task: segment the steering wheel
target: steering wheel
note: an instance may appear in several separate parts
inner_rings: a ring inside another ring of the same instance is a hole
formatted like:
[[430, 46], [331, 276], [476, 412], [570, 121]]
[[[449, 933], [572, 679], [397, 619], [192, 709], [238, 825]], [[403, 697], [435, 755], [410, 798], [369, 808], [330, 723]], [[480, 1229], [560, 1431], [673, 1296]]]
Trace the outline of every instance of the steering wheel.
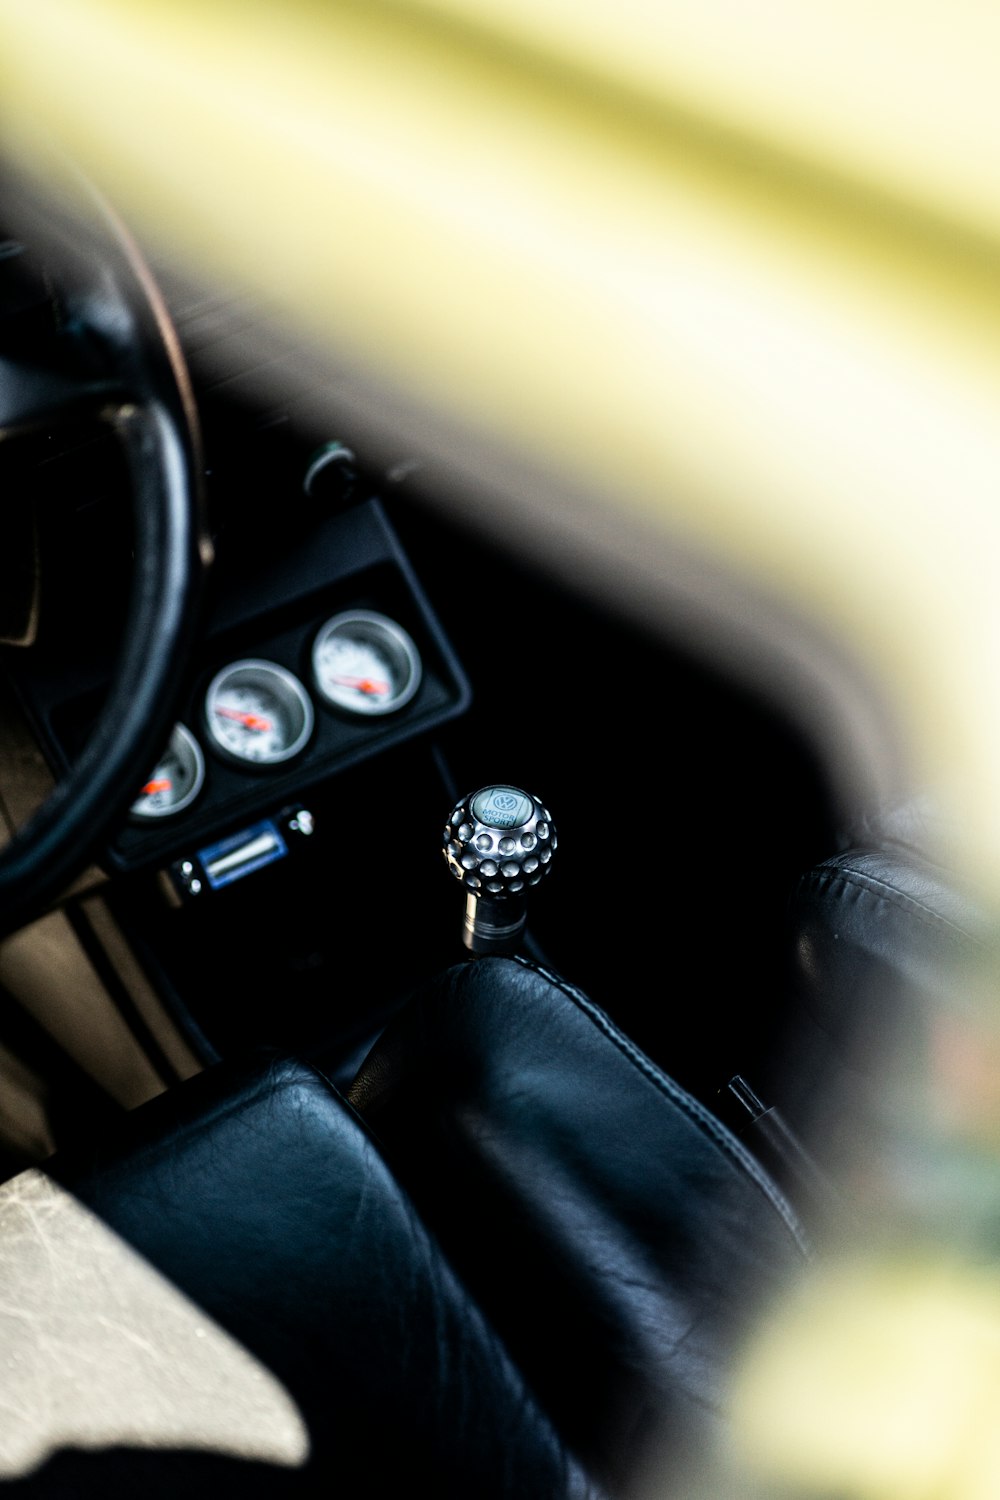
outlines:
[[81, 754], [36, 812], [0, 851], [0, 936], [39, 916], [100, 853], [166, 741], [197, 625], [203, 581], [212, 551], [203, 513], [200, 446], [193, 398], [176, 336], [154, 280], [126, 230], [96, 191], [60, 165], [58, 195], [41, 201], [36, 187], [15, 182], [13, 226], [25, 243], [41, 249], [59, 284], [60, 330], [43, 365], [33, 350], [25, 357], [0, 355], [0, 436], [8, 437], [92, 414], [111, 426], [124, 449], [131, 499], [134, 565], [123, 642], [100, 716]]

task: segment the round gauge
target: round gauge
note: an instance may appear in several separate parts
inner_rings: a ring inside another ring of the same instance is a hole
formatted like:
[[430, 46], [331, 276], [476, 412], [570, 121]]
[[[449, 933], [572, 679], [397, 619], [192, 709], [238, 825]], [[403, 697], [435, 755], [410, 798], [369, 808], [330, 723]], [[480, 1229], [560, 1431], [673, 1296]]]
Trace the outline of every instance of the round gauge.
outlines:
[[215, 748], [228, 758], [239, 762], [267, 766], [283, 762], [297, 754], [308, 741], [314, 722], [313, 707], [305, 688], [291, 672], [275, 663], [266, 660], [244, 659], [232, 663], [218, 672], [208, 687], [205, 699], [205, 720]]
[[399, 709], [412, 699], [420, 683], [422, 670], [420, 656], [412, 639], [399, 624], [382, 614], [364, 609], [339, 613], [326, 622], [315, 639], [312, 661], [317, 688], [327, 702], [354, 714], [369, 716], [385, 714]]
[[130, 810], [130, 818], [140, 822], [151, 821], [175, 815], [190, 805], [198, 795], [204, 782], [205, 771], [204, 756], [197, 741], [184, 724], [178, 722], [174, 727], [167, 747]]

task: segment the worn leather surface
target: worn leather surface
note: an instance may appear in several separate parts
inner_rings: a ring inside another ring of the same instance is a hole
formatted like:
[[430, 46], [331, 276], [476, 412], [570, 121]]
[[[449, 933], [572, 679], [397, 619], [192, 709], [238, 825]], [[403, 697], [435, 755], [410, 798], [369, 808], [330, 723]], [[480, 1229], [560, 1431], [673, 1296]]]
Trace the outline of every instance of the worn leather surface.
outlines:
[[[125, 1139], [64, 1155], [52, 1163], [52, 1177], [165, 1277], [280, 1382], [304, 1423], [310, 1458], [298, 1468], [258, 1454], [256, 1463], [219, 1451], [178, 1450], [154, 1435], [151, 1448], [134, 1435], [124, 1447], [62, 1450], [33, 1475], [0, 1486], [13, 1496], [264, 1496], [372, 1496], [535, 1497], [540, 1500], [596, 1496], [527, 1389], [508, 1354], [443, 1257], [358, 1119], [317, 1072], [294, 1062], [275, 1061], [244, 1072], [220, 1067], [130, 1115]], [[178, 1375], [150, 1301], [147, 1321], [132, 1332], [160, 1354], [164, 1386]], [[119, 1349], [123, 1409], [130, 1379], [140, 1363], [131, 1338]], [[95, 1304], [90, 1313], [95, 1327], [108, 1319], [107, 1308]], [[258, 1434], [247, 1431], [247, 1452], [253, 1455]], [[218, 1381], [230, 1378], [220, 1362]]]
[[374, 1129], [397, 1173], [569, 1444], [615, 1493], [631, 1494], [645, 1472], [658, 1474], [656, 1494], [695, 1450], [720, 1439], [733, 1352], [773, 1293], [801, 1269], [805, 1252], [797, 1221], [769, 1178], [719, 1122], [652, 1064], [583, 994], [522, 960], [489, 958], [458, 966], [413, 999], [365, 1062], [349, 1096]]
[[0, 1478], [10, 1480], [31, 1472], [60, 1448], [144, 1446], [157, 1450], [194, 1448], [296, 1468], [308, 1451], [308, 1437], [297, 1408], [279, 1382], [209, 1316], [48, 1175], [34, 1167], [0, 1186], [0, 1347], [4, 1352], [0, 1371]]

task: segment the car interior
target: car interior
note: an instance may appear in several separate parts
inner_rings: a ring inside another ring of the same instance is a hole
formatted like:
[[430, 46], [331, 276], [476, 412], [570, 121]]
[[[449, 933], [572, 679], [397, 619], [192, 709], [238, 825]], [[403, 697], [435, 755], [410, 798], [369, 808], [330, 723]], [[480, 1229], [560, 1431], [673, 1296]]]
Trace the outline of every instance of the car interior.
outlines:
[[860, 796], [794, 677], [754, 672], [733, 619], [722, 651], [692, 630], [682, 601], [650, 614], [626, 576], [595, 579], [564, 537], [550, 552], [526, 539], [485, 480], [443, 472], [407, 431], [374, 440], [349, 379], [326, 354], [137, 241], [96, 185], [63, 167], [52, 199], [6, 173], [0, 244], [0, 456], [8, 531], [0, 565], [0, 801], [7, 840], [0, 852], [0, 1249], [10, 1304], [0, 1483], [13, 1495], [352, 1495], [678, 1497], [788, 1494], [752, 1474], [727, 1425], [739, 1356], [775, 1301], [848, 1226], [877, 1224], [882, 1157], [897, 1105], [878, 1081], [885, 1060], [924, 1035], [915, 1023], [991, 940], [989, 918], [927, 853], [922, 805], [874, 806]]
[[[109, 975], [87, 912], [99, 909], [137, 959], [166, 1017], [201, 1064], [245, 1047], [319, 1044], [349, 1068], [415, 983], [462, 957], [460, 904], [441, 861], [441, 821], [459, 795], [492, 778], [541, 789], [563, 834], [556, 877], [530, 908], [531, 942], [709, 1105], [735, 1072], [758, 1078], [784, 1020], [785, 904], [796, 877], [833, 848], [836, 811], [819, 756], [789, 717], [667, 636], [660, 637], [496, 541], [443, 516], [404, 450], [387, 470], [370, 461], [331, 400], [327, 426], [318, 425], [316, 392], [262, 402], [255, 371], [198, 366], [207, 313], [183, 302], [168, 309], [193, 383], [203, 450], [205, 522], [214, 558], [198, 604], [198, 639], [181, 682], [169, 680], [162, 693], [196, 745], [202, 783], [190, 800], [143, 805], [141, 776], [113, 831], [95, 850], [100, 869], [69, 922], [82, 949]], [[130, 481], [108, 423], [84, 416], [6, 444], [4, 455], [31, 517], [18, 565], [38, 623], [30, 643], [5, 649], [9, 691], [50, 777], [64, 774], [87, 741], [114, 670], [130, 602]], [[321, 629], [349, 611], [368, 611], [404, 628], [422, 673], [414, 696], [385, 712], [356, 711], [322, 696], [309, 658]], [[305, 746], [264, 762], [211, 736], [205, 698], [218, 672], [240, 660], [276, 663], [306, 685], [314, 723]], [[678, 914], [690, 954], [712, 951], [721, 1010], [678, 1013], [677, 1000], [630, 1002], [620, 977], [625, 953], [644, 969], [673, 949], [672, 914]], [[14, 313], [33, 340], [60, 316], [43, 258], [18, 244], [3, 262]], [[711, 891], [719, 859], [737, 824], [754, 844], [759, 873], [724, 917], [730, 938], [719, 950], [717, 901], [691, 901], [691, 890]], [[251, 852], [219, 877], [205, 876], [217, 845], [253, 844], [262, 823], [276, 824], [271, 855]], [[177, 1076], [119, 979], [112, 988], [166, 1085]], [[650, 858], [650, 834], [630, 831], [645, 802], [653, 804], [663, 867]]]

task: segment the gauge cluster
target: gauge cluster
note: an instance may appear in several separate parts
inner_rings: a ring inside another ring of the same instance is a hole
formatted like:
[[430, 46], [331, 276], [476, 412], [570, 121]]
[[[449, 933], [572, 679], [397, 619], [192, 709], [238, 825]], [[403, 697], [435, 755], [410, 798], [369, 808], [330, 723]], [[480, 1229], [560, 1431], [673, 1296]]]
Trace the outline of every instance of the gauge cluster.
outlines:
[[328, 777], [454, 716], [468, 703], [466, 684], [426, 602], [392, 564], [384, 563], [213, 636], [205, 666], [190, 685], [167, 748], [132, 802], [129, 821], [112, 851], [115, 862], [130, 867], [177, 853], [265, 814], [278, 814]]
[[[222, 871], [232, 869], [236, 856], [226, 841], [235, 838], [242, 859], [246, 829], [259, 844], [261, 820], [273, 819], [277, 842], [297, 835], [294, 812], [303, 798], [336, 774], [461, 714], [470, 700], [466, 677], [378, 499], [367, 499], [339, 512], [312, 517], [309, 527], [287, 527], [251, 571], [242, 556], [228, 574], [223, 557], [192, 676], [178, 696], [177, 717], [168, 742], [133, 796], [126, 821], [104, 861], [113, 869], [168, 868], [194, 850], [221, 848]], [[34, 653], [21, 689], [57, 763], [68, 764], [82, 746], [99, 709], [105, 679], [94, 668], [93, 643], [81, 637], [79, 660], [67, 659], [65, 638], [60, 644], [58, 673], [48, 677], [45, 649]]]
[[[392, 617], [368, 607], [339, 611], [323, 622], [312, 642], [308, 685], [284, 664], [264, 657], [245, 657], [226, 662], [207, 683], [195, 716], [209, 753], [246, 771], [280, 767], [304, 753], [316, 731], [316, 704], [346, 719], [368, 720], [398, 713], [414, 700], [423, 679], [423, 659], [410, 633]], [[130, 819], [136, 825], [158, 822], [186, 812], [199, 797], [206, 783], [206, 760], [199, 740], [185, 722], [176, 723], [167, 746], [130, 808]]]

